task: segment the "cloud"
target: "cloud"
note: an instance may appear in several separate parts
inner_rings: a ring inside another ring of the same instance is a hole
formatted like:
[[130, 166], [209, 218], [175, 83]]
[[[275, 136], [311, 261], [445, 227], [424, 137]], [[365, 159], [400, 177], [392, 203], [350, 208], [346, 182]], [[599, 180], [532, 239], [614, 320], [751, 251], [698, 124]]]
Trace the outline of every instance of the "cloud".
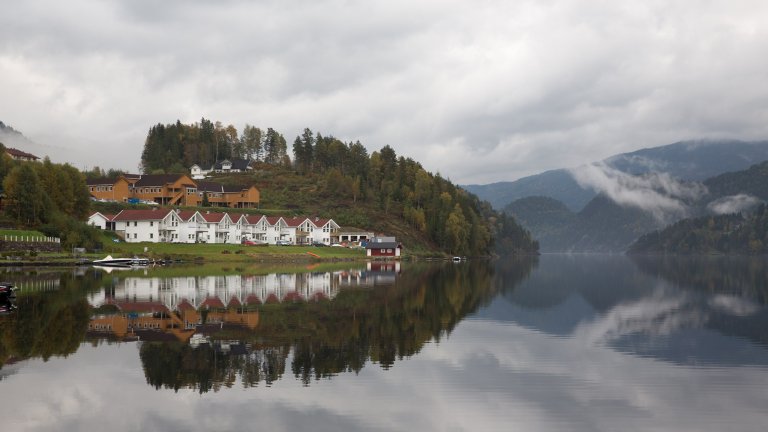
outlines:
[[724, 214], [736, 213], [747, 210], [762, 202], [759, 198], [746, 194], [739, 194], [723, 197], [722, 197], [707, 204], [707, 209], [711, 212], [719, 215]]
[[5, 5], [0, 20], [0, 119], [41, 144], [82, 150], [87, 156], [77, 164], [136, 169], [148, 127], [159, 122], [196, 121], [204, 117], [241, 127], [248, 123], [279, 130], [290, 140], [305, 127], [347, 140], [360, 140], [372, 151], [387, 145], [460, 183], [477, 183], [513, 179], [547, 169], [575, 166], [625, 151], [699, 137], [757, 139], [768, 135], [765, 109], [768, 89], [763, 83], [768, 60], [763, 54], [768, 36], [763, 24], [768, 18], [768, 4], [758, 1], [698, 2], [675, 5], [659, 0], [637, 3], [548, 1], [380, 1], [353, 3], [337, 0], [290, 2], [207, 1], [117, 2], [32, 0]]
[[624, 173], [609, 166], [604, 162], [598, 162], [569, 170], [581, 187], [593, 189], [599, 193], [603, 193], [619, 205], [636, 207], [652, 214], [657, 220], [662, 221], [685, 216], [689, 210], [686, 202], [698, 199], [706, 193], [706, 187], [698, 183], [688, 182], [682, 182], [665, 173], [650, 173], [639, 177]]

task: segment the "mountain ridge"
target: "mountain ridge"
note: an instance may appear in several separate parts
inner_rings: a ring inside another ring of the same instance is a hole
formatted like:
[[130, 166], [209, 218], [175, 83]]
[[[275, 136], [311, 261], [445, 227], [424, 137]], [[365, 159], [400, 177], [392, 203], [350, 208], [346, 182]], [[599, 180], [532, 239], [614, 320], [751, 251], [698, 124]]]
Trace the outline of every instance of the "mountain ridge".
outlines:
[[[676, 178], [691, 181], [700, 181], [723, 173], [745, 169], [754, 164], [768, 159], [768, 140], [756, 141], [700, 139], [683, 141], [656, 147], [649, 147], [630, 152], [614, 155], [599, 161], [609, 167], [627, 174], [636, 175], [653, 172], [665, 172]], [[582, 185], [574, 179], [572, 172], [583, 167], [550, 170], [508, 182], [499, 182], [482, 185], [461, 185], [464, 189], [491, 203], [494, 208], [503, 208], [512, 201], [529, 196], [546, 196], [562, 202], [575, 213], [579, 211], [599, 193], [595, 188]]]

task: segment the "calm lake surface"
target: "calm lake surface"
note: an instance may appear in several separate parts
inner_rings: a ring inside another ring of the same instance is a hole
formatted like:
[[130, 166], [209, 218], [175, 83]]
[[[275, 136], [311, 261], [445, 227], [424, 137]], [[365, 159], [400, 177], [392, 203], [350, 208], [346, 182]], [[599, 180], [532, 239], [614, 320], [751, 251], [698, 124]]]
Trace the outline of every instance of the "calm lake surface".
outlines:
[[4, 409], [1, 431], [300, 431], [380, 430], [385, 431], [580, 431], [766, 431], [768, 421], [768, 263], [765, 258], [640, 259], [612, 256], [544, 256], [537, 258], [423, 265], [411, 263], [283, 270], [186, 268], [180, 267], [134, 271], [74, 270], [5, 271], [0, 277], [21, 287], [14, 311], [0, 317], [0, 404]]

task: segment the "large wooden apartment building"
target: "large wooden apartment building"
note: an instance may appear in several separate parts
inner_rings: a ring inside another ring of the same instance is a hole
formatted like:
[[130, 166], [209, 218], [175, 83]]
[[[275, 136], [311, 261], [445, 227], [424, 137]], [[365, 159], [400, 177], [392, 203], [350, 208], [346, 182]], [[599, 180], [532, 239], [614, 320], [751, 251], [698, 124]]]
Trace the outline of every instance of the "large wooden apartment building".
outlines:
[[101, 178], [88, 180], [87, 185], [90, 194], [95, 199], [119, 202], [129, 202], [135, 200], [141, 202], [175, 206], [199, 206], [203, 201], [206, 194], [210, 206], [237, 208], [257, 208], [260, 200], [260, 192], [255, 186], [245, 187], [227, 186], [211, 182], [198, 182], [183, 174], [141, 175], [126, 174], [114, 179]]

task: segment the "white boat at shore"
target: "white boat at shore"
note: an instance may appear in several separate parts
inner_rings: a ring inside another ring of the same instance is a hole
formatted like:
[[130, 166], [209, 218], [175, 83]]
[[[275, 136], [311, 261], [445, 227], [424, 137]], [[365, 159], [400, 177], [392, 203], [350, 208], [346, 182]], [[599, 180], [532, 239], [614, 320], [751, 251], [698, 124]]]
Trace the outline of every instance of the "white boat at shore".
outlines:
[[113, 258], [110, 254], [108, 256], [100, 260], [93, 260], [92, 265], [96, 266], [119, 267], [135, 267], [148, 266], [150, 263], [149, 259], [136, 257], [130, 258]]

